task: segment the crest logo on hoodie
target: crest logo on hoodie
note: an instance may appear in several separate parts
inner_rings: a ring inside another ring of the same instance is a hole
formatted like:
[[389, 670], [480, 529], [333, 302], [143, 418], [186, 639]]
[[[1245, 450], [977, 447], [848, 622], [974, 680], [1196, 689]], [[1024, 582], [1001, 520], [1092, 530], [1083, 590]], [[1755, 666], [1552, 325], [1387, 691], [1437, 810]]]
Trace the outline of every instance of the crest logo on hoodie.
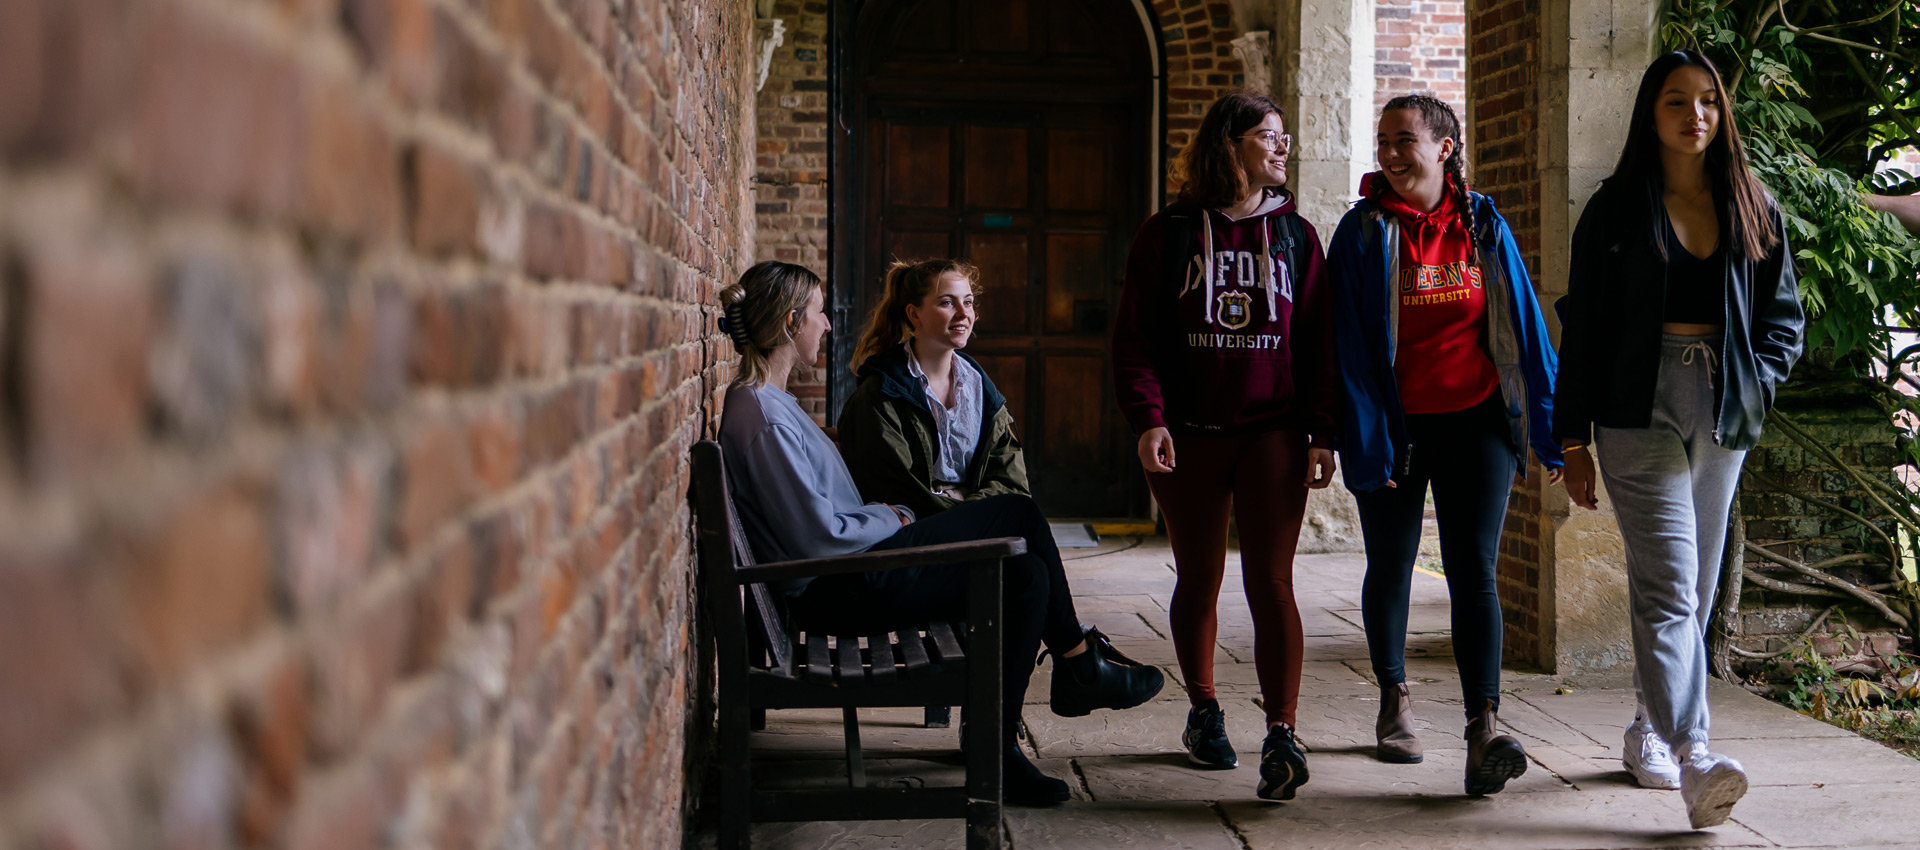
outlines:
[[1220, 294], [1217, 299], [1218, 305], [1216, 316], [1218, 324], [1228, 329], [1236, 330], [1247, 326], [1250, 321], [1250, 311], [1252, 299], [1245, 292], [1229, 291]]

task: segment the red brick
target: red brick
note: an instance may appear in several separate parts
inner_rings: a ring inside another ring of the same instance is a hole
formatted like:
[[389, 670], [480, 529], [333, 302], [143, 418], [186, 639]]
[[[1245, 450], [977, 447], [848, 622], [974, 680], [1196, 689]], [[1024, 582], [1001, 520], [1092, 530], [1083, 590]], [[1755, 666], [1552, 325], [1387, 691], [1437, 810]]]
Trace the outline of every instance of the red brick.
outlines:
[[477, 490], [471, 455], [459, 425], [448, 421], [437, 421], [415, 430], [403, 452], [398, 531], [401, 544], [406, 547], [418, 545], [440, 525], [469, 503]]
[[79, 561], [40, 561], [13, 553], [0, 553], [0, 644], [8, 648], [0, 654], [0, 713], [7, 721], [0, 724], [0, 794], [37, 773], [52, 754], [71, 744], [82, 730], [123, 707], [128, 699], [113, 641], [114, 623], [99, 609], [101, 588]]
[[328, 80], [308, 87], [305, 119], [307, 155], [303, 163], [305, 184], [305, 219], [312, 225], [340, 234], [371, 241], [394, 231], [400, 219], [399, 155], [385, 129], [377, 121], [368, 103], [345, 82]]
[[265, 622], [269, 615], [269, 537], [258, 486], [240, 481], [218, 484], [176, 502], [178, 508], [166, 512], [145, 538], [131, 545], [124, 569], [134, 646], [150, 674], [163, 678], [176, 676], [210, 653], [229, 648]]
[[308, 678], [310, 673], [303, 656], [295, 655], [280, 662], [238, 696], [230, 710], [230, 725], [241, 752], [243, 777], [238, 828], [242, 841], [248, 846], [266, 846], [281, 832], [287, 809], [300, 792], [307, 757], [310, 726]]
[[478, 175], [464, 162], [436, 146], [424, 144], [411, 149], [407, 160], [411, 178], [409, 203], [410, 231], [415, 249], [432, 254], [468, 254], [475, 250], [478, 232], [481, 188]]

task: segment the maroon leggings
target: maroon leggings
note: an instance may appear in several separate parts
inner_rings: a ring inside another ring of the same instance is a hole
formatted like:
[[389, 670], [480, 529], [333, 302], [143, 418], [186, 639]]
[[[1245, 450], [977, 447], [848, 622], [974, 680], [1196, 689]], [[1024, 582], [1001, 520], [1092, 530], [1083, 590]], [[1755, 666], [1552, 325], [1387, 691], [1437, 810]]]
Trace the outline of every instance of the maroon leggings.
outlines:
[[1171, 473], [1149, 473], [1148, 480], [1165, 520], [1174, 554], [1177, 578], [1170, 608], [1172, 633], [1182, 675], [1192, 702], [1214, 698], [1213, 652], [1218, 630], [1216, 605], [1225, 569], [1229, 506], [1234, 512], [1241, 544], [1244, 586], [1255, 629], [1255, 663], [1268, 722], [1295, 723], [1303, 656], [1302, 626], [1293, 590], [1293, 563], [1308, 491], [1305, 485], [1307, 441], [1301, 431], [1281, 430], [1255, 434], [1174, 438], [1175, 468]]

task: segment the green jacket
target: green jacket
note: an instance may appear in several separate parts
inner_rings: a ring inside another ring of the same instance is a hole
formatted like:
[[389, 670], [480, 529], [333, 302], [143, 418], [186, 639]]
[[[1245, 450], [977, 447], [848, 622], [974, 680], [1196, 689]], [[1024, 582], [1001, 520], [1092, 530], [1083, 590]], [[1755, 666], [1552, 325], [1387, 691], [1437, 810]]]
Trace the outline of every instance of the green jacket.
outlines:
[[[933, 491], [932, 465], [937, 452], [937, 430], [922, 383], [909, 372], [904, 348], [895, 348], [870, 358], [859, 368], [860, 383], [844, 405], [837, 423], [839, 448], [864, 499], [909, 507], [921, 519], [961, 503]], [[983, 423], [979, 444], [960, 484], [972, 500], [1003, 494], [1032, 495], [1019, 442], [1012, 432], [1013, 418], [1000, 393], [977, 362], [960, 351], [955, 353], [983, 375]]]

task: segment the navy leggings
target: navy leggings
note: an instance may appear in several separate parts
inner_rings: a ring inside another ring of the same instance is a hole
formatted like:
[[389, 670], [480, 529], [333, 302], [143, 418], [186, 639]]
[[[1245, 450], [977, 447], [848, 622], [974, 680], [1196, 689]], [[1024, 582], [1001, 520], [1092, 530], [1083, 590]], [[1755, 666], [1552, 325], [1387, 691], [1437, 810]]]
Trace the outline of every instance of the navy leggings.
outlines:
[[1503, 623], [1495, 576], [1500, 537], [1517, 462], [1511, 443], [1509, 424], [1496, 396], [1464, 411], [1406, 416], [1406, 426], [1412, 449], [1407, 471], [1394, 479], [1398, 487], [1355, 494], [1368, 560], [1362, 591], [1362, 610], [1372, 666], [1381, 686], [1403, 683], [1411, 578], [1423, 525], [1426, 490], [1432, 485], [1443, 567], [1451, 598], [1452, 640], [1468, 718], [1475, 716], [1489, 701], [1498, 709]]
[[[1029, 496], [1008, 494], [967, 502], [911, 524], [869, 550], [876, 551], [1004, 537], [1025, 537], [1028, 552], [1003, 562], [1003, 709], [1007, 724], [1017, 720], [1042, 641], [1057, 656], [1079, 645], [1084, 639], [1059, 553], [1044, 515]], [[913, 625], [932, 619], [956, 619], [966, 616], [966, 565], [935, 565], [880, 572], [815, 578], [789, 606], [797, 627], [839, 634], [866, 635]]]

